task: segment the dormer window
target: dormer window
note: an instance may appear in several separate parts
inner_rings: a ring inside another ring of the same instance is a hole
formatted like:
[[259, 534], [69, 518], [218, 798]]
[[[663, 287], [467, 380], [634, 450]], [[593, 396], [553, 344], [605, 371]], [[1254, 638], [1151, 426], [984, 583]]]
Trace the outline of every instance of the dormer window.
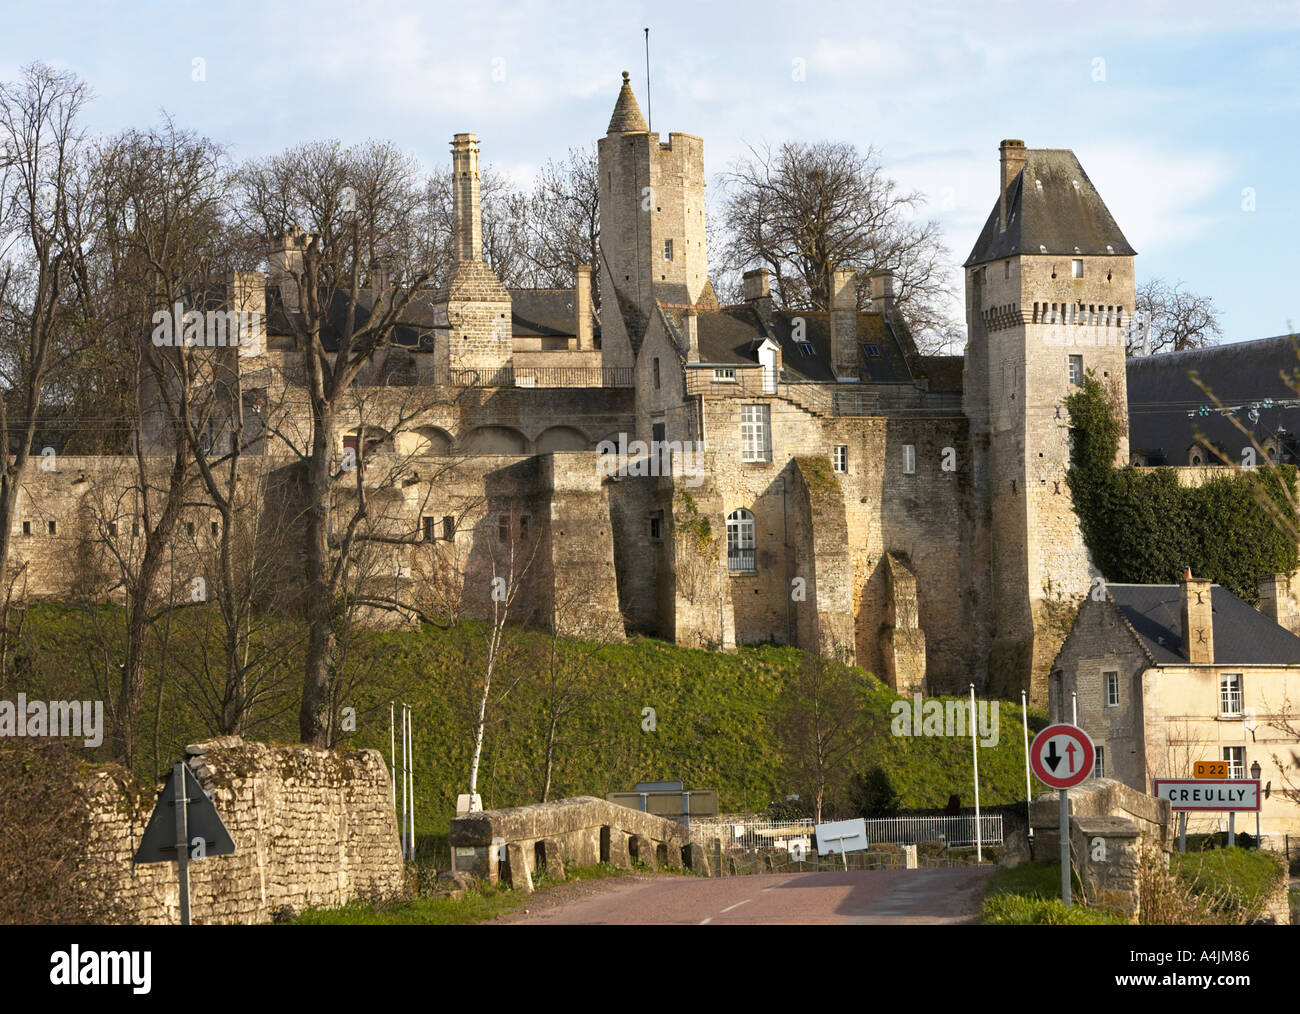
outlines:
[[736, 380], [736, 372], [735, 368], [724, 368], [720, 367], [713, 370], [713, 376], [714, 382], [727, 382], [734, 383]]

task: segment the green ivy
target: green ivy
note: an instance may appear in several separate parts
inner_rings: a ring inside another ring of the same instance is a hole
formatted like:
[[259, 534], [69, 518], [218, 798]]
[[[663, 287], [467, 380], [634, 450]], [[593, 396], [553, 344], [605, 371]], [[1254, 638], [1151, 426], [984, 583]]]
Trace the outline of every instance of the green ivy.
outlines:
[[[1118, 583], [1170, 584], [1189, 566], [1197, 577], [1209, 578], [1249, 603], [1258, 603], [1258, 578], [1268, 574], [1295, 570], [1298, 562], [1295, 522], [1296, 467], [1259, 467], [1253, 470], [1230, 470], [1195, 487], [1181, 486], [1174, 468], [1143, 470], [1113, 466], [1121, 430], [1099, 382], [1089, 373], [1081, 390], [1067, 398], [1073, 446], [1067, 479], [1084, 540], [1105, 579]], [[1282, 525], [1268, 504], [1281, 513]]]

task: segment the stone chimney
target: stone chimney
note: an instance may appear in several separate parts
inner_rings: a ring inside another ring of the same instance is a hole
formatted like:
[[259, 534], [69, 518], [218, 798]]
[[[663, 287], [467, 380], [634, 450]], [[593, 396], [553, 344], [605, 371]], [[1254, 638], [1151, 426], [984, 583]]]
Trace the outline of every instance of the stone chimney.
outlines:
[[1000, 143], [1000, 186], [999, 221], [1001, 230], [1006, 230], [1009, 205], [1011, 198], [1010, 191], [1018, 174], [1025, 165], [1027, 157], [1023, 140], [1007, 139]]
[[378, 295], [388, 292], [391, 287], [391, 275], [386, 265], [379, 261], [373, 261], [369, 269], [369, 289]]
[[309, 238], [308, 233], [295, 229], [284, 232], [273, 244], [268, 254], [268, 275], [270, 286], [279, 288], [284, 306], [291, 311], [299, 310], [299, 298], [298, 281], [303, 271], [303, 253]]
[[693, 309], [685, 309], [683, 313], [683, 321], [687, 350], [686, 362], [700, 362], [700, 355], [698, 333], [698, 312]]
[[891, 269], [883, 269], [872, 272], [869, 277], [871, 289], [871, 310], [879, 312], [894, 309], [894, 277]]
[[591, 284], [592, 270], [591, 265], [581, 264], [576, 267], [575, 276], [576, 345], [578, 350], [587, 351], [593, 349], [592, 288]]
[[771, 309], [770, 272], [767, 268], [760, 268], [745, 272], [743, 276], [743, 297], [746, 304], [757, 304], [759, 308]]
[[1292, 630], [1292, 617], [1290, 583], [1290, 576], [1285, 573], [1277, 573], [1262, 576], [1259, 580], [1259, 607], [1260, 611], [1285, 629]]
[[1214, 663], [1213, 619], [1211, 583], [1208, 579], [1197, 579], [1192, 576], [1191, 569], [1187, 568], [1180, 582], [1181, 612], [1181, 633], [1185, 657], [1191, 664], [1208, 665]]
[[832, 366], [838, 380], [860, 380], [859, 371], [857, 341], [857, 288], [855, 274], [851, 269], [837, 269], [832, 271], [829, 308]]
[[[239, 319], [237, 343], [242, 356], [258, 355], [264, 350], [264, 318], [265, 314], [267, 275], [261, 272], [232, 272], [228, 279], [228, 310], [241, 314]], [[235, 336], [228, 334], [228, 341]]]
[[482, 261], [482, 234], [479, 159], [479, 146], [477, 136], [471, 133], [455, 134], [451, 147], [453, 158], [453, 197], [454, 261]]

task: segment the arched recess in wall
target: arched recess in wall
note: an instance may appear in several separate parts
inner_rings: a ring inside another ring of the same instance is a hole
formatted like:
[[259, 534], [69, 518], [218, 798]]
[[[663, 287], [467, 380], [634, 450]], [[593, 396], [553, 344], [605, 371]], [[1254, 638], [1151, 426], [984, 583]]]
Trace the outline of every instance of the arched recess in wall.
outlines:
[[382, 428], [370, 426], [357, 426], [346, 430], [342, 438], [342, 448], [357, 450], [362, 434], [365, 438], [364, 451], [366, 455], [392, 450], [391, 435]]
[[528, 440], [523, 433], [511, 427], [499, 426], [482, 426], [469, 431], [462, 440], [460, 451], [466, 454], [490, 454], [513, 455], [527, 453]]
[[448, 432], [436, 426], [422, 426], [412, 431], [412, 453], [416, 455], [429, 455], [436, 456], [447, 455], [451, 453], [452, 438]]
[[536, 452], [541, 453], [561, 451], [571, 451], [588, 450], [592, 448], [593, 444], [587, 436], [579, 430], [573, 427], [560, 425], [548, 428], [539, 435], [536, 441]]

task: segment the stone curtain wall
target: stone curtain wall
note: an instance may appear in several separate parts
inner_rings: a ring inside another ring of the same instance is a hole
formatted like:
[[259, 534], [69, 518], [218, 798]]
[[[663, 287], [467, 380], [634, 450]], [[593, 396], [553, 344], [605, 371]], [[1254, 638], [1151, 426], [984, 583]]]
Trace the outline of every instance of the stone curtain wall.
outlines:
[[[275, 747], [224, 737], [187, 747], [187, 763], [212, 801], [236, 844], [235, 854], [190, 861], [189, 872], [192, 923], [199, 924], [249, 924], [270, 922], [278, 911], [341, 905], [356, 899], [394, 896], [402, 891], [404, 874], [388, 772], [380, 754], [372, 749], [341, 753], [301, 746]], [[125, 780], [118, 772], [99, 771], [89, 777], [86, 787], [93, 827], [80, 876], [94, 879], [126, 904], [133, 924], [172, 924], [180, 922], [176, 863], [131, 864], [157, 795]]]

